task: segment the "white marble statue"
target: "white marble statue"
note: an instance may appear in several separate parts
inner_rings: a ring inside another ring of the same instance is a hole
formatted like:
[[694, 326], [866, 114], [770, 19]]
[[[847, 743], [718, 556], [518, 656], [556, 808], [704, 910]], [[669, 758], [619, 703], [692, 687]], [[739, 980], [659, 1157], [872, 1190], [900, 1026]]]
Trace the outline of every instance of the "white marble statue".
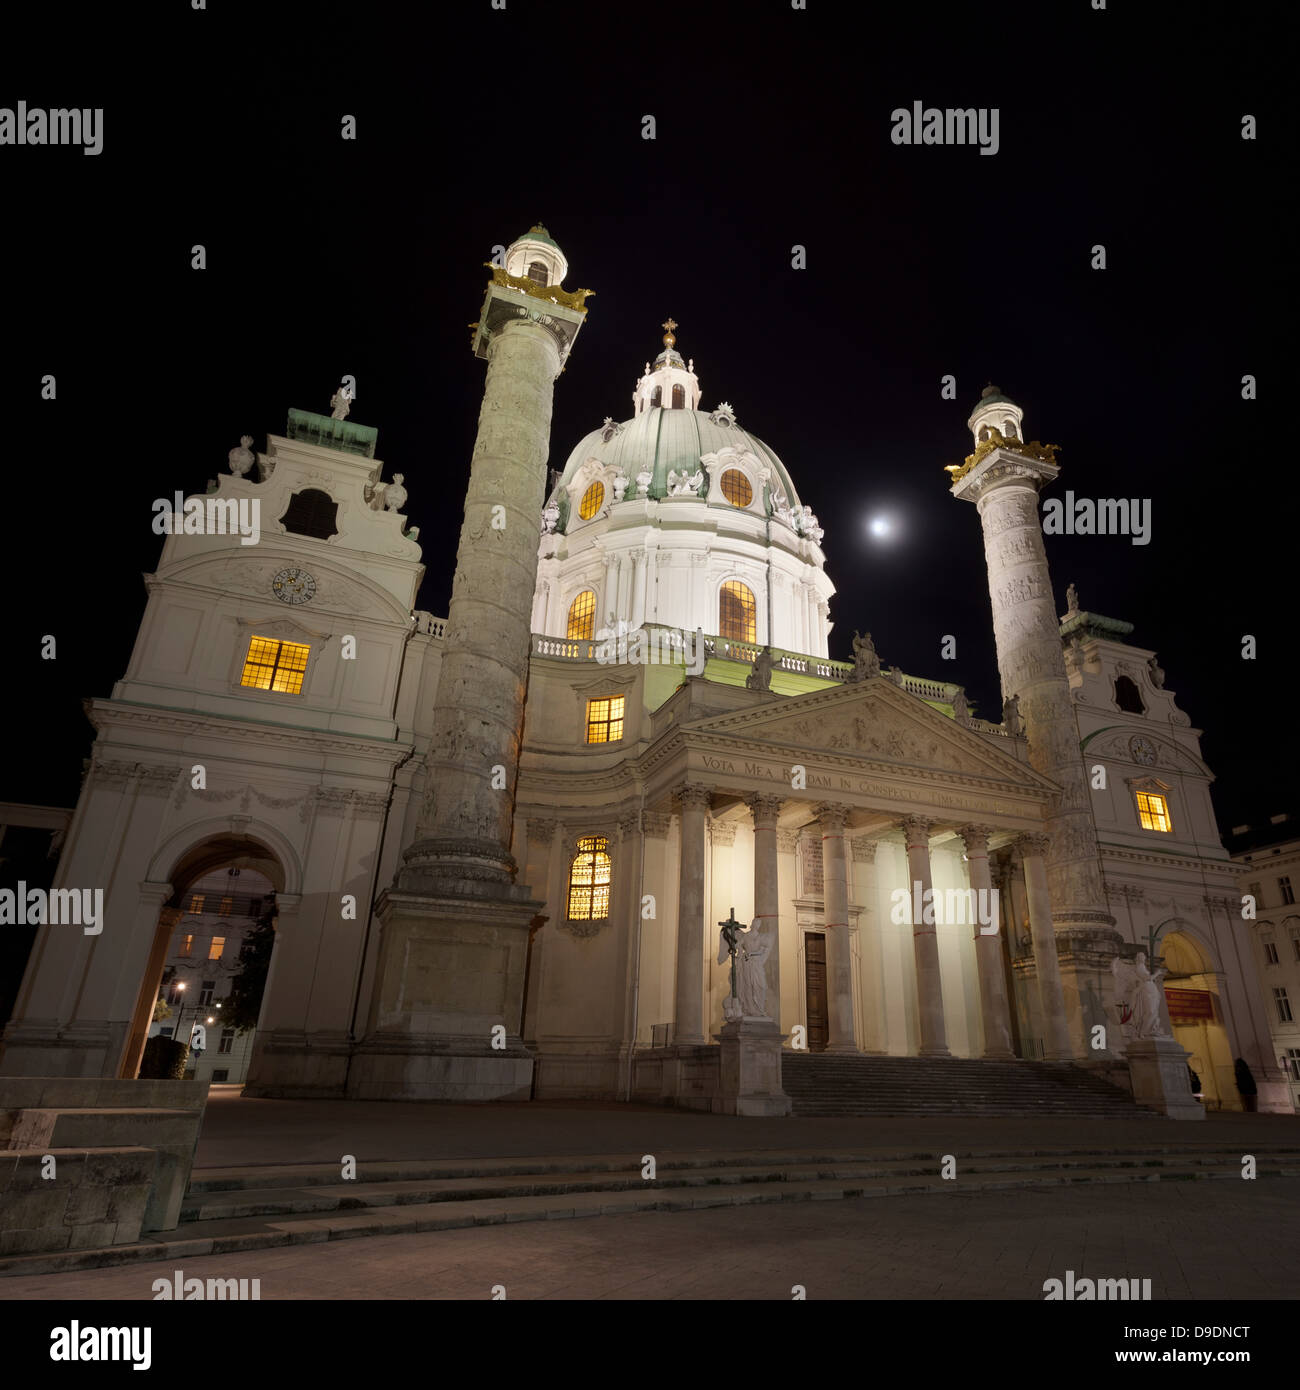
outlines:
[[668, 494], [673, 497], [691, 495], [696, 494], [704, 479], [704, 474], [702, 469], [692, 474], [679, 473], [675, 470], [670, 470], [667, 478]]
[[356, 398], [351, 387], [341, 384], [330, 401], [332, 409], [330, 417], [336, 420], [345, 420], [349, 414], [351, 403]]
[[653, 480], [653, 473], [649, 470], [643, 470], [637, 474], [635, 479], [637, 491], [637, 495], [641, 497], [648, 497], [651, 484]]
[[621, 502], [629, 485], [629, 479], [624, 473], [618, 473], [613, 480], [613, 489], [615, 502]]
[[557, 528], [560, 516], [560, 508], [558, 502], [553, 500], [544, 507], [542, 514], [542, 530], [544, 534], [553, 534]]
[[[766, 961], [772, 950], [771, 931], [761, 925], [763, 919], [755, 918], [748, 929], [737, 939], [735, 960], [736, 996], [729, 995], [723, 1000], [724, 1016], [729, 1022], [740, 1019], [769, 1019], [766, 1007]], [[727, 933], [724, 929], [719, 936], [718, 964], [725, 964], [730, 954]]]
[[1148, 969], [1146, 953], [1140, 950], [1130, 962], [1118, 956], [1112, 962], [1112, 972], [1116, 981], [1116, 999], [1122, 1014], [1125, 1007], [1128, 1011], [1127, 1029], [1133, 1039], [1169, 1038], [1169, 1034], [1164, 1025], [1161, 992], [1161, 982], [1167, 973], [1163, 968], [1153, 973]]
[[239, 446], [230, 450], [228, 454], [228, 464], [231, 474], [242, 478], [251, 468], [255, 460], [251, 447], [254, 441], [252, 436], [242, 434]]

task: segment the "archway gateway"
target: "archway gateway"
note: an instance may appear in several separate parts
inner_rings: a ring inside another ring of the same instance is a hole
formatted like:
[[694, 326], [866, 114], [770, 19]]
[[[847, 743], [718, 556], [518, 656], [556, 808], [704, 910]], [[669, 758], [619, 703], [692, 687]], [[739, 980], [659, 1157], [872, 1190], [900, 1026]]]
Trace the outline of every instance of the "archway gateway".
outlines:
[[1243, 1108], [1235, 1082], [1233, 1049], [1227, 1032], [1218, 984], [1218, 974], [1207, 951], [1191, 933], [1180, 928], [1190, 925], [1175, 917], [1155, 930], [1168, 974], [1164, 982], [1164, 996], [1174, 1039], [1189, 1053], [1190, 1065], [1200, 1078], [1204, 1103], [1210, 1109], [1239, 1110]]
[[159, 911], [157, 924], [142, 978], [125, 1046], [117, 1073], [121, 1079], [134, 1079], [138, 1076], [167, 960], [176, 931], [186, 912], [185, 905], [195, 884], [216, 871], [229, 868], [254, 869], [267, 878], [276, 892], [283, 891], [285, 879], [279, 859], [259, 841], [228, 835], [218, 835], [203, 841], [186, 852], [168, 875], [172, 891]]

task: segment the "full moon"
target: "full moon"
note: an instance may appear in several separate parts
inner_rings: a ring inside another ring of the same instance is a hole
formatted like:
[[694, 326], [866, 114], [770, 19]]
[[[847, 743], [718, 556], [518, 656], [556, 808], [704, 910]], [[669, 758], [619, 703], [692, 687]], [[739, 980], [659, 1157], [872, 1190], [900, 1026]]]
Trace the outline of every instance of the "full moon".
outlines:
[[869, 528], [871, 535], [882, 538], [892, 534], [892, 525], [888, 518], [881, 516], [870, 519]]

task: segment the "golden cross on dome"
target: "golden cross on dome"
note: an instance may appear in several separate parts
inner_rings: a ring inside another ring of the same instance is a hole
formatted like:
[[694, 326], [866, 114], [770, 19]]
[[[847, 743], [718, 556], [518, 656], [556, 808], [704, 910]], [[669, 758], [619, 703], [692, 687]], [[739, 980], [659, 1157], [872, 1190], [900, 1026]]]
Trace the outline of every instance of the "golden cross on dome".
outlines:
[[663, 340], [665, 346], [670, 348], [674, 346], [675, 342], [674, 331], [678, 325], [671, 317], [661, 325], [666, 331]]

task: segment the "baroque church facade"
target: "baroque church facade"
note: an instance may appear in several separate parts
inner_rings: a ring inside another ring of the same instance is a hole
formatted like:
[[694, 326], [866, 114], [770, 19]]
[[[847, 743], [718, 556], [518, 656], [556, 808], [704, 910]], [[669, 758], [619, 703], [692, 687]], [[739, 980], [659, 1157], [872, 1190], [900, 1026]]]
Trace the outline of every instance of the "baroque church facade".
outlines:
[[[633, 1099], [743, 1113], [783, 1113], [779, 1052], [1040, 1060], [1088, 1067], [1124, 1087], [1143, 1047], [1192, 1056], [1208, 1103], [1240, 1109], [1233, 1062], [1243, 1056], [1259, 1081], [1260, 1108], [1289, 1108], [1253, 961], [1241, 940], [1234, 868], [1217, 835], [1199, 740], [1150, 651], [1128, 644], [1129, 624], [1055, 602], [1038, 520], [1038, 494], [1058, 473], [1052, 449], [1027, 442], [1020, 407], [990, 387], [969, 417], [974, 451], [949, 483], [982, 524], [1005, 709], [997, 722], [973, 718], [960, 685], [881, 666], [868, 634], [850, 664], [829, 658], [832, 595], [818, 523], [781, 458], [725, 400], [707, 409], [694, 363], [677, 352], [673, 321], [634, 385], [632, 415], [589, 432], [546, 486], [552, 389], [586, 317], [585, 291], [564, 291], [567, 261], [543, 227], [514, 241], [493, 273], [472, 347], [489, 365], [448, 617], [413, 610], [423, 570], [400, 476], [385, 483], [374, 429], [349, 420], [346, 400], [329, 416], [296, 410], [262, 453], [238, 448], [206, 499], [260, 505], [260, 542], [212, 529], [166, 536], [129, 666], [109, 697], [86, 702], [97, 736], [54, 886], [105, 889], [106, 927], [98, 936], [53, 923], [40, 928], [0, 1057], [2, 1075], [135, 1076], [164, 972], [197, 884], [231, 868], [263, 875], [277, 894], [276, 940], [245, 1090], [256, 1095], [466, 1099], [571, 1097]], [[1138, 1029], [1124, 982], [1144, 960], [1167, 971], [1152, 1026]], [[737, 941], [765, 941], [742, 1008], [722, 923]]]

